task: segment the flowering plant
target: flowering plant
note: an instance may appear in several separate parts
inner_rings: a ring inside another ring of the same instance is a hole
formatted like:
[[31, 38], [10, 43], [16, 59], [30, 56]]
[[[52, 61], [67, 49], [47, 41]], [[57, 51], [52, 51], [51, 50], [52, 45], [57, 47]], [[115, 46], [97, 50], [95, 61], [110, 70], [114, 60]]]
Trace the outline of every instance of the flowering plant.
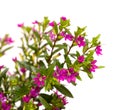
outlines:
[[[42, 108], [45, 110], [60, 110], [65, 109], [65, 106], [68, 102], [66, 98], [69, 97], [73, 98], [72, 94], [69, 90], [63, 83], [70, 83], [76, 86], [76, 80], [81, 80], [81, 72], [87, 73], [89, 78], [93, 78], [93, 72], [98, 69], [103, 67], [96, 65], [97, 60], [94, 59], [95, 54], [102, 55], [101, 43], [99, 40], [100, 35], [98, 35], [91, 40], [87, 39], [86, 33], [85, 31], [86, 27], [80, 28], [82, 27], [77, 27], [77, 30], [72, 33], [69, 28], [70, 24], [70, 20], [65, 17], [61, 17], [59, 24], [55, 21], [51, 21], [46, 16], [42, 22], [34, 21], [32, 26], [25, 26], [24, 23], [17, 25], [22, 29], [23, 35], [21, 39], [21, 46], [19, 47], [22, 51], [20, 54], [20, 61], [16, 56], [12, 59], [15, 65], [14, 72], [10, 73], [4, 65], [0, 66], [0, 108], [3, 110], [37, 110]], [[5, 37], [0, 39], [0, 56], [3, 56], [7, 50], [13, 47], [9, 45], [14, 41], [8, 36], [10, 35], [5, 35]]]

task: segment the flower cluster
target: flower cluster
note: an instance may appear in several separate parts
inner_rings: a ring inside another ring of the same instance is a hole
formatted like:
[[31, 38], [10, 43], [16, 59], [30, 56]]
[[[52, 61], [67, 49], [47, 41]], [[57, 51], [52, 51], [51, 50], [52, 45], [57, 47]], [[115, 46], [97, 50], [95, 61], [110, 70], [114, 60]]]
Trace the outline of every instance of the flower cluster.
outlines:
[[59, 80], [60, 81], [68, 80], [67, 81], [68, 83], [73, 82], [77, 81], [76, 80], [77, 75], [78, 77], [78, 73], [74, 71], [74, 69], [73, 68], [65, 69], [66, 68], [59, 69], [59, 68], [57, 65], [55, 72], [54, 71], [53, 76]]
[[[96, 70], [103, 67], [96, 64], [97, 60], [95, 58], [96, 54], [98, 56], [102, 55], [102, 50], [101, 43], [99, 40], [100, 35], [93, 37], [92, 40], [87, 39], [86, 33], [85, 31], [86, 27], [79, 27], [73, 32], [69, 29], [70, 24], [70, 20], [63, 16], [61, 16], [59, 22], [49, 20], [48, 17], [44, 17], [43, 21], [40, 22], [36, 20], [32, 22], [32, 26], [25, 26], [25, 22], [17, 25], [23, 32], [23, 36], [21, 39], [21, 46], [18, 47], [22, 50], [17, 57], [13, 56], [12, 60], [14, 64], [14, 70], [12, 73], [5, 65], [0, 65], [0, 109], [5, 110], [38, 110], [42, 108], [42, 107], [46, 110], [60, 110], [65, 109], [67, 103], [68, 105], [67, 97], [73, 98], [73, 96], [69, 89], [61, 82], [65, 81], [69, 84], [77, 85], [77, 81], [81, 80], [81, 71], [87, 74], [89, 78], [93, 78], [93, 75]], [[11, 44], [14, 42], [9, 35], [6, 35], [2, 38], [0, 38], [0, 57], [4, 55], [6, 51], [12, 48]], [[16, 106], [16, 102], [20, 102], [20, 106]], [[54, 92], [55, 89], [58, 92]]]
[[11, 106], [9, 102], [8, 104], [7, 98], [2, 91], [1, 93], [0, 91], [0, 108], [2, 108], [2, 110], [10, 110], [11, 108]]

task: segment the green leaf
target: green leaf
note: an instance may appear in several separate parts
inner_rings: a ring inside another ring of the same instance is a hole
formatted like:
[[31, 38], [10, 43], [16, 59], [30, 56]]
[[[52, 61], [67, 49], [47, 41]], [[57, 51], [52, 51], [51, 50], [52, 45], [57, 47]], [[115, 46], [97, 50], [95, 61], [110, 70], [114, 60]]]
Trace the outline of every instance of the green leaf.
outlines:
[[99, 69], [105, 68], [105, 66], [98, 66], [98, 70]]
[[69, 27], [67, 26], [70, 26], [70, 20], [62, 20], [61, 18], [60, 23], [63, 28]]
[[67, 96], [71, 98], [73, 98], [73, 95], [72, 94], [65, 86], [61, 85], [54, 85], [57, 90], [66, 96]]
[[58, 27], [56, 22], [53, 23], [55, 24], [53, 28], [55, 32], [56, 36], [58, 33]]
[[32, 100], [31, 99], [28, 103], [24, 103], [24, 105], [23, 110], [36, 110], [36, 107]]
[[50, 103], [52, 99], [52, 96], [47, 94], [42, 93], [39, 95], [47, 101], [47, 103]]
[[28, 62], [23, 61], [19, 62], [21, 61], [18, 61], [19, 65], [24, 67], [29, 70], [31, 70], [31, 68], [30, 64], [26, 63]]
[[23, 28], [28, 32], [29, 34], [31, 30], [31, 27], [27, 26]]
[[12, 92], [13, 96], [13, 98], [11, 98], [15, 101], [18, 101], [19, 100], [25, 95], [29, 93], [30, 87], [27, 86], [29, 85], [22, 85], [20, 86], [16, 86]]
[[44, 105], [47, 110], [52, 110], [51, 104], [50, 106], [48, 103], [43, 97], [39, 96], [39, 98], [40, 102]]
[[51, 48], [52, 46], [52, 40], [51, 42], [50, 37], [44, 34], [43, 36], [47, 42], [50, 46]]
[[0, 82], [1, 80], [1, 79], [6, 77], [6, 74], [8, 70], [8, 68], [4, 69], [0, 74]]
[[65, 60], [68, 68], [72, 65], [71, 60], [68, 55], [67, 57], [66, 55]]
[[80, 35], [85, 31], [86, 27], [86, 26], [82, 28], [78, 27], [77, 26], [77, 31], [74, 32], [75, 36], [79, 36]]
[[99, 34], [95, 37], [93, 37], [92, 41], [92, 45], [96, 46], [100, 43], [98, 41], [101, 35]]
[[40, 34], [36, 31], [33, 32], [38, 41], [40, 42]]
[[3, 55], [6, 51], [11, 49], [12, 48], [14, 47], [12, 46], [6, 48], [2, 51]]
[[44, 32], [48, 25], [50, 20], [49, 21], [48, 17], [44, 17], [43, 24], [42, 23], [43, 27], [43, 32]]

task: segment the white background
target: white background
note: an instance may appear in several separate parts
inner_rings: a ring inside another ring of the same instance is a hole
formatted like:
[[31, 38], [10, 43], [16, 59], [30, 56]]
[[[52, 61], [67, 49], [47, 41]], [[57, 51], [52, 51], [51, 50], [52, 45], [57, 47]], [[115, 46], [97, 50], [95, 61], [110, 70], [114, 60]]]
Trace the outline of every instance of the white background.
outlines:
[[[19, 40], [20, 36], [20, 30], [17, 26], [18, 22], [19, 23], [25, 22], [25, 24], [29, 24], [33, 21], [35, 20], [39, 20], [43, 19], [44, 16], [48, 16], [51, 20], [57, 20], [62, 16], [66, 16], [66, 17], [71, 19], [71, 24], [75, 26], [87, 26], [87, 33], [89, 37], [93, 37], [98, 34], [100, 33], [101, 35], [102, 44], [103, 52], [103, 56], [100, 57], [99, 60], [98, 64], [102, 64], [106, 66], [106, 68], [101, 70], [96, 71], [96, 73], [94, 73], [94, 79], [90, 80], [85, 73], [82, 77], [84, 81], [80, 82], [79, 83], [76, 87], [69, 86], [71, 90], [74, 95], [74, 99], [70, 99], [68, 104], [66, 110], [120, 110], [120, 69], [119, 65], [120, 59], [120, 43], [119, 45], [120, 39], [120, 5], [119, 0], [0, 0], [0, 37], [2, 37], [5, 33], [9, 33], [12, 38], [16, 41], [16, 44]], [[8, 57], [3, 57], [3, 60], [0, 59], [0, 64], [5, 64], [5, 63], [10, 66], [12, 64], [11, 61], [12, 56], [18, 55], [17, 50], [17, 49], [14, 51], [8, 52]]]

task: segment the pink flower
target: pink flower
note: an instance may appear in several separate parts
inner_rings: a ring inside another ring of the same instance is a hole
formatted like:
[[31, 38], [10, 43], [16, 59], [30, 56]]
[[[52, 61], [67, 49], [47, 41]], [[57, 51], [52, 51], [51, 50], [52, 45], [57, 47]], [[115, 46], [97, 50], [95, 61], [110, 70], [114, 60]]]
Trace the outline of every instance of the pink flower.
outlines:
[[90, 72], [95, 72], [95, 70], [99, 67], [97, 66], [96, 66], [95, 62], [96, 64], [97, 60], [93, 60], [91, 63], [90, 70]]
[[54, 41], [56, 36], [55, 37], [55, 33], [54, 35], [52, 31], [50, 31], [49, 34], [51, 40]]
[[[59, 92], [57, 91], [56, 90], [55, 95], [57, 95], [58, 98], [61, 99], [61, 100], [64, 106], [65, 105], [68, 103], [65, 96], [63, 96], [57, 93]], [[56, 110], [56, 109], [55, 108], [55, 110]]]
[[31, 97], [35, 98], [37, 95], [38, 97], [38, 95], [40, 91], [40, 87], [37, 86], [37, 87], [31, 89], [30, 92], [30, 97]]
[[24, 73], [26, 72], [26, 68], [22, 67], [21, 66], [20, 70], [23, 74]]
[[1, 104], [2, 110], [11, 110], [11, 105], [9, 103], [5, 102], [4, 102]]
[[67, 39], [71, 41], [72, 41], [74, 37], [70, 34], [67, 34], [64, 36], [66, 41]]
[[32, 21], [32, 24], [39, 24], [39, 23], [36, 19], [33, 23]]
[[17, 57], [13, 58], [12, 57], [12, 61], [17, 62]]
[[25, 95], [25, 97], [24, 95], [22, 99], [23, 101], [24, 102], [28, 103], [30, 100], [31, 99], [29, 95]]
[[44, 86], [45, 82], [46, 76], [41, 76], [39, 72], [34, 79], [33, 77], [34, 83], [35, 84], [39, 87]]
[[11, 37], [6, 37], [4, 40], [4, 41], [6, 44], [10, 44], [14, 42]]
[[102, 55], [101, 51], [102, 52], [101, 46], [99, 45], [97, 46], [96, 47], [95, 51], [97, 55]]
[[83, 55], [78, 57], [78, 62], [82, 63], [82, 61], [83, 63], [85, 59]]
[[67, 20], [66, 17], [62, 16], [61, 18], [63, 21]]
[[84, 46], [86, 45], [84, 37], [79, 36], [76, 40], [76, 42], [79, 47]]
[[49, 26], [54, 27], [55, 24], [53, 20], [52, 22], [49, 23]]
[[8, 102], [7, 104], [7, 99], [5, 95], [1, 92], [0, 93], [0, 102], [2, 110], [10, 110], [11, 108], [11, 106]]
[[66, 74], [66, 79], [68, 83], [73, 82], [77, 81], [76, 80], [76, 76], [78, 76], [78, 73], [74, 71], [74, 69], [73, 68], [69, 68], [68, 71], [67, 76]]
[[73, 68], [65, 69], [64, 68], [60, 69], [59, 68], [57, 65], [56, 70], [53, 74], [53, 76], [59, 80], [60, 81], [68, 80], [67, 81], [68, 83], [73, 82], [75, 82], [76, 81], [76, 77], [78, 74], [79, 73], [75, 72]]
[[4, 65], [1, 65], [0, 67], [0, 71], [3, 67], [4, 69]]
[[24, 27], [24, 23], [20, 23], [22, 24], [17, 24], [17, 26], [21, 28]]

